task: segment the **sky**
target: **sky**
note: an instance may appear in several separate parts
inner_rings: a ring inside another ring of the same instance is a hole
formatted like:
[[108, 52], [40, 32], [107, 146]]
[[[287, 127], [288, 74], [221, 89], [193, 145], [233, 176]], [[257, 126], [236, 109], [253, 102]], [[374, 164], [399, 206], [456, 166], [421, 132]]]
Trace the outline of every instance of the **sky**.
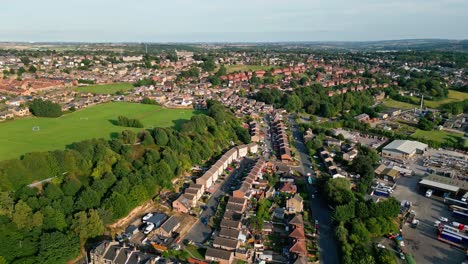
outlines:
[[468, 39], [468, 0], [164, 0], [24, 0], [20, 1], [3, 1], [0, 10], [0, 41], [27, 41], [104, 42], [267, 42], [290, 41], [360, 41], [429, 38], [456, 39]]

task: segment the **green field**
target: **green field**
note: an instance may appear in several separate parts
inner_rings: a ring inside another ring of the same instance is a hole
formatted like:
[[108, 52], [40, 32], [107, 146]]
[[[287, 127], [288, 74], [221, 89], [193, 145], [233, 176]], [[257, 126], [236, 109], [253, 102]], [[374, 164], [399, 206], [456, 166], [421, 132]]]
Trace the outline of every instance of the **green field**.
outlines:
[[226, 65], [227, 72], [230, 73], [238, 71], [244, 72], [245, 71], [251, 71], [264, 70], [268, 70], [276, 67], [272, 66], [254, 65]]
[[393, 108], [408, 109], [413, 109], [420, 106], [398, 101], [388, 98], [383, 101], [383, 105], [387, 107]]
[[[184, 121], [188, 120], [195, 114], [200, 113], [194, 110], [167, 109], [160, 106], [131, 103], [108, 103], [91, 107], [68, 114], [58, 118], [46, 118], [28, 117], [10, 121], [0, 124], [0, 160], [12, 158], [16, 158], [25, 153], [36, 151], [45, 151], [59, 149], [64, 149], [67, 144], [87, 139], [96, 138], [108, 138], [125, 129], [129, 129], [140, 132], [143, 128], [126, 128], [113, 125], [111, 121], [116, 120], [119, 115], [138, 119], [144, 124], [145, 128], [160, 127], [174, 127], [179, 128]], [[35, 126], [39, 126], [39, 131], [32, 131]]]
[[461, 92], [452, 90], [449, 90], [449, 93], [447, 98], [440, 100], [436, 101], [424, 100], [424, 105], [430, 108], [437, 108], [443, 104], [461, 101], [468, 99], [468, 93]]
[[[448, 97], [440, 100], [433, 101], [424, 99], [424, 106], [430, 108], [437, 108], [444, 104], [466, 100], [468, 99], [468, 93], [461, 92], [452, 90], [449, 90]], [[417, 105], [398, 101], [388, 98], [389, 99], [385, 99], [383, 104], [388, 107], [406, 109], [414, 109], [415, 107], [419, 108], [419, 103]], [[415, 97], [411, 97], [414, 101]]]
[[91, 86], [75, 87], [73, 89], [74, 91], [87, 93], [102, 94], [114, 94], [118, 92], [119, 91], [125, 92], [133, 89], [135, 87], [130, 83], [115, 83], [113, 84], [92, 85]]
[[446, 142], [458, 142], [458, 141], [462, 136], [462, 134], [452, 133], [438, 130], [426, 131], [418, 129], [411, 136], [415, 138], [427, 139], [439, 142], [441, 143]]

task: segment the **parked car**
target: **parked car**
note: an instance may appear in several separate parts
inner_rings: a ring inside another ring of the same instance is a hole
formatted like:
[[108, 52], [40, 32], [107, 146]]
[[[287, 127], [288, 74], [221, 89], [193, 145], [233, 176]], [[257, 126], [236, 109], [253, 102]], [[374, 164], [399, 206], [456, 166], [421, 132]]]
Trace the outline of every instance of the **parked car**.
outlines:
[[448, 218], [444, 217], [441, 217], [438, 219], [442, 222], [448, 222]]
[[116, 238], [117, 241], [121, 243], [125, 240], [124, 239], [121, 235], [117, 235]]
[[153, 223], [149, 223], [146, 227], [144, 231], [144, 234], [148, 234], [154, 229], [155, 225]]
[[142, 218], [143, 220], [143, 222], [148, 221], [153, 215], [153, 213], [149, 213], [147, 214]]
[[433, 190], [432, 189], [428, 189], [425, 194], [426, 197], [431, 197], [433, 192]]
[[403, 252], [400, 252], [399, 255], [400, 255], [400, 259], [405, 260], [405, 256]]
[[385, 249], [385, 246], [379, 243], [378, 242], [377, 247], [380, 248]]

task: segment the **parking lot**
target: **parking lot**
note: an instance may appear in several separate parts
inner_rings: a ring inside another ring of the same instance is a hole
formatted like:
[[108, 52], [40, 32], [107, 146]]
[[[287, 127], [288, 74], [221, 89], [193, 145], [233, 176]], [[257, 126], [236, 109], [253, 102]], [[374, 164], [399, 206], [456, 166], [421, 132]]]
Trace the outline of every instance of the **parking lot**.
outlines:
[[361, 133], [352, 131], [346, 130], [340, 128], [338, 129], [334, 129], [333, 132], [336, 135], [342, 134], [346, 140], [347, 139], [348, 139], [354, 142], [358, 142], [363, 145], [366, 146], [373, 148], [377, 148], [386, 142], [387, 138], [380, 136], [374, 136]]
[[399, 200], [407, 200], [413, 203], [411, 209], [416, 212], [416, 217], [420, 222], [417, 228], [413, 228], [408, 224], [403, 225], [403, 235], [406, 245], [406, 250], [415, 257], [414, 258], [417, 263], [435, 263], [460, 264], [464, 259], [465, 253], [462, 251], [436, 239], [437, 231], [433, 224], [441, 216], [449, 218], [449, 222], [453, 221], [451, 214], [441, 197], [433, 196], [429, 198], [425, 197], [421, 190], [420, 192], [417, 185], [422, 176], [401, 177], [397, 182], [397, 186], [392, 195]]

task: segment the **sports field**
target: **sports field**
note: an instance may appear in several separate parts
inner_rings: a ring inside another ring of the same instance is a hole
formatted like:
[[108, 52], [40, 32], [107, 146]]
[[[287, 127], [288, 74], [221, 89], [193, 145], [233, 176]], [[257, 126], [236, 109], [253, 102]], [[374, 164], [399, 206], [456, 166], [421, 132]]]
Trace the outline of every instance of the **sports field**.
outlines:
[[436, 101], [425, 100], [424, 103], [424, 105], [430, 108], [437, 108], [443, 104], [461, 101], [466, 100], [468, 99], [468, 93], [466, 93], [458, 91], [453, 90], [449, 90], [449, 92], [447, 98]]
[[109, 138], [114, 134], [126, 129], [137, 131], [143, 130], [143, 128], [127, 128], [113, 125], [111, 121], [116, 119], [120, 115], [138, 119], [144, 124], [145, 128], [160, 127], [174, 127], [179, 128], [184, 121], [188, 120], [195, 114], [200, 112], [193, 110], [167, 109], [160, 106], [131, 103], [119, 103], [115, 102], [94, 106], [68, 114], [58, 118], [45, 118], [29, 117], [11, 121], [0, 123], [0, 160], [12, 158], [16, 158], [25, 153], [36, 151], [43, 151], [59, 149], [64, 149], [67, 144], [87, 139], [96, 138]]
[[[444, 104], [466, 100], [468, 99], [468, 93], [461, 92], [453, 90], [449, 90], [449, 92], [447, 98], [442, 99], [433, 101], [425, 99], [424, 102], [424, 106], [430, 108], [437, 108]], [[406, 109], [410, 109], [419, 108], [419, 103], [417, 104], [411, 104], [404, 102], [397, 101], [389, 98], [384, 100], [383, 104], [388, 107]], [[413, 96], [412, 99], [416, 99]]]
[[245, 71], [251, 71], [264, 70], [268, 70], [274, 68], [274, 66], [253, 65], [252, 65], [226, 65], [226, 69], [228, 73], [230, 73], [238, 71], [244, 72]]
[[99, 94], [114, 94], [120, 91], [125, 92], [133, 89], [135, 87], [130, 83], [116, 83], [112, 84], [109, 84], [95, 85], [79, 87], [74, 87], [73, 90], [79, 92]]
[[417, 105], [415, 105], [404, 102], [397, 101], [389, 98], [383, 101], [383, 105], [387, 107], [393, 108], [408, 109], [412, 109], [420, 107]]
[[445, 142], [458, 142], [458, 141], [463, 135], [461, 134], [453, 133], [445, 131], [436, 130], [428, 131], [417, 129], [416, 132], [411, 135], [411, 136], [415, 138], [428, 139], [442, 143]]

